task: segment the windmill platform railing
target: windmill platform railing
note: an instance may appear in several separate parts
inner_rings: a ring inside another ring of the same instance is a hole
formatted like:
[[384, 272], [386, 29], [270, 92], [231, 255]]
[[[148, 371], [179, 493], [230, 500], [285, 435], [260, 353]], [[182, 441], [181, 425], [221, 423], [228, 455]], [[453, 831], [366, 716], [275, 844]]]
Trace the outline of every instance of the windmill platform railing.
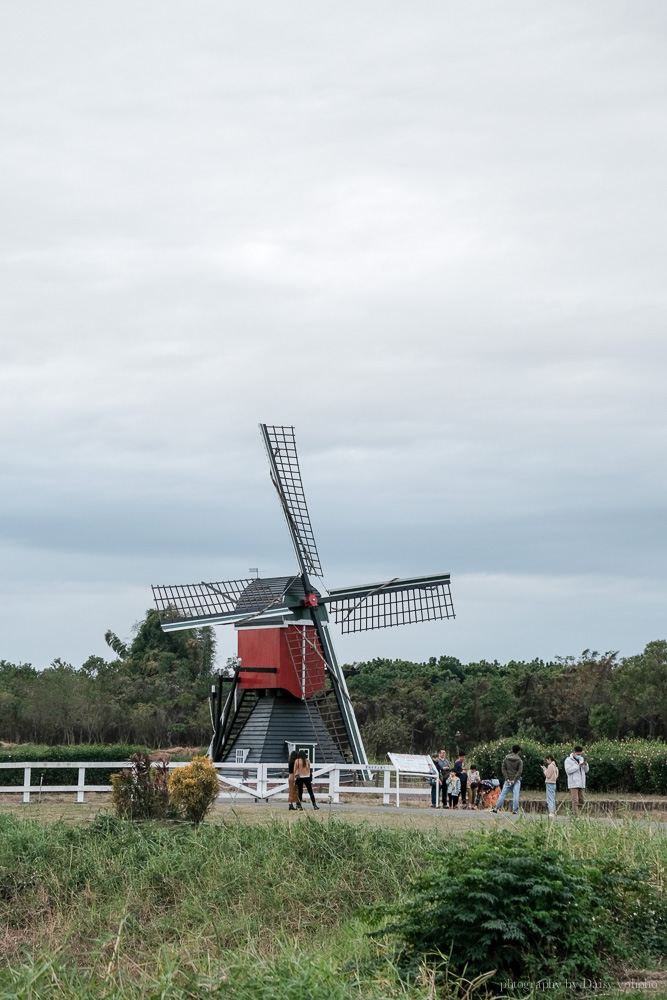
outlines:
[[[130, 761], [69, 762], [57, 761], [0, 761], [0, 795], [22, 795], [22, 801], [27, 804], [53, 793], [76, 795], [76, 803], [84, 803], [86, 793], [110, 793], [112, 784], [87, 784], [86, 771], [118, 771], [132, 766]], [[423, 777], [407, 778], [392, 765], [315, 763], [312, 767], [312, 783], [316, 795], [334, 804], [340, 803], [341, 795], [381, 797], [382, 804], [400, 806], [401, 796], [430, 796], [430, 787]], [[287, 800], [288, 790], [287, 763], [225, 763], [214, 763], [219, 775], [220, 787], [219, 802]], [[43, 783], [44, 770], [65, 770], [77, 773], [73, 782], [54, 785]], [[3, 783], [3, 772], [17, 772], [23, 783], [7, 784]], [[168, 762], [169, 769], [187, 766], [187, 762]], [[32, 782], [41, 771], [40, 782]]]

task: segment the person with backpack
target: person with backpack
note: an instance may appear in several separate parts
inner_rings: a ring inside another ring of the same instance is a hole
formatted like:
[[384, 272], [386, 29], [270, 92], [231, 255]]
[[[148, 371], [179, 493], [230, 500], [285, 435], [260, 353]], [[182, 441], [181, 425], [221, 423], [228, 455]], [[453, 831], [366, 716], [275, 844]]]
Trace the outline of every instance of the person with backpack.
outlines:
[[546, 755], [547, 766], [541, 765], [545, 778], [546, 799], [547, 803], [549, 818], [555, 818], [556, 785], [558, 778], [558, 768], [552, 755]]

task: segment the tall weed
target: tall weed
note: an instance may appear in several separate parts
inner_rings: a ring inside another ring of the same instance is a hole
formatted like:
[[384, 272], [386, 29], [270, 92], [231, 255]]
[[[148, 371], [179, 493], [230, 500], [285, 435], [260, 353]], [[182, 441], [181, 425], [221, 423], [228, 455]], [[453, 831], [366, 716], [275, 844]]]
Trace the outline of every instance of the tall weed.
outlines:
[[[435, 871], [436, 859], [446, 845], [454, 858], [465, 838], [438, 830], [391, 829], [332, 820], [322, 823], [305, 816], [289, 823], [201, 825], [198, 829], [149, 822], [137, 824], [107, 815], [86, 826], [47, 824], [0, 814], [0, 944], [6, 965], [0, 967], [0, 997], [124, 1000], [146, 997], [183, 998], [277, 996], [370, 1000], [385, 998], [464, 1000], [484, 995], [484, 983], [472, 988], [450, 969], [448, 980], [433, 981], [433, 963], [416, 963], [412, 980], [404, 980], [392, 963], [391, 954], [366, 938], [356, 916], [364, 907], [405, 899], [419, 878]], [[603, 871], [608, 857], [642, 868], [637, 893], [644, 884], [664, 899], [667, 870], [667, 836], [633, 823], [614, 825], [582, 820], [575, 824], [528, 823], [516, 842], [540, 835], [545, 851], [561, 851], [569, 863], [580, 859]], [[619, 907], [606, 906], [612, 917], [630, 918], [643, 900], [627, 885]], [[637, 942], [650, 935], [643, 911], [637, 923]], [[478, 966], [463, 977], [474, 980]]]

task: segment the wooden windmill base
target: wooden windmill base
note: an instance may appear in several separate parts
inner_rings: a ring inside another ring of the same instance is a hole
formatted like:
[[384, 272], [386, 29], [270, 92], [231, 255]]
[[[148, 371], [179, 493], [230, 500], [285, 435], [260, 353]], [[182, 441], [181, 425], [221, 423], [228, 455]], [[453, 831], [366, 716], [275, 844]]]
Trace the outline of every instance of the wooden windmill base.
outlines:
[[[221, 759], [228, 762], [273, 763], [287, 761], [291, 746], [314, 747], [314, 763], [344, 763], [348, 762], [324, 721], [328, 702], [326, 692], [322, 692], [318, 699], [323, 705], [315, 705], [315, 698], [306, 702], [282, 690], [267, 690], [263, 691], [251, 690], [242, 691], [235, 723]], [[336, 713], [332, 710], [329, 725], [333, 727]]]

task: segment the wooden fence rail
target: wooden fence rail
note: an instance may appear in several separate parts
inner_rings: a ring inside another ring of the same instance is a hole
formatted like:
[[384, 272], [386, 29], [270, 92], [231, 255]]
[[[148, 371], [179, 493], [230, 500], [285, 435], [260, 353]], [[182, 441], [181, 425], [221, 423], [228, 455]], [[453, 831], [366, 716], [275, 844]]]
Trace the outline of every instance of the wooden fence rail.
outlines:
[[[312, 781], [319, 794], [327, 796], [332, 803], [339, 803], [341, 794], [359, 794], [382, 797], [382, 804], [389, 805], [394, 799], [396, 807], [400, 806], [401, 793], [416, 796], [430, 795], [430, 788], [423, 776], [406, 776], [391, 765], [316, 764], [312, 768]], [[0, 762], [0, 781], [2, 770], [23, 770], [23, 785], [0, 785], [0, 794], [22, 794], [24, 803], [29, 803], [32, 796], [47, 793], [76, 793], [76, 801], [82, 803], [86, 792], [111, 792], [111, 784], [86, 784], [86, 771], [93, 770], [113, 771], [131, 767], [130, 761], [42, 762]], [[287, 799], [287, 765], [281, 763], [215, 763], [221, 786], [219, 800], [242, 799], [267, 800], [271, 798]], [[56, 785], [32, 784], [32, 773], [50, 769], [64, 770], [77, 769], [77, 784]], [[187, 762], [168, 762], [169, 769], [186, 766]], [[411, 786], [401, 785], [401, 778], [407, 778]], [[371, 772], [371, 781], [365, 780]]]

